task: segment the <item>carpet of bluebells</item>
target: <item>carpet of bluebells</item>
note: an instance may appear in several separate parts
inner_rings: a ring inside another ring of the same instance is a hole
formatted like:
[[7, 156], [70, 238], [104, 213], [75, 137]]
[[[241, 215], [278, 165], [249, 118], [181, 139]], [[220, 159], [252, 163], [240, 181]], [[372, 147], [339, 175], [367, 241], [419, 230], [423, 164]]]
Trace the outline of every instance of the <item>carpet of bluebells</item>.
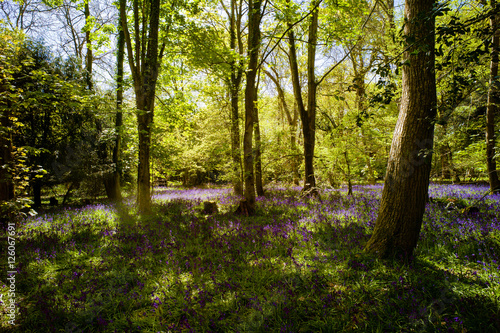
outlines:
[[[163, 188], [155, 193], [153, 214], [146, 216], [135, 214], [133, 205], [93, 205], [77, 208], [64, 208], [21, 221], [17, 225], [17, 270], [16, 279], [17, 305], [16, 327], [8, 325], [5, 308], [0, 308], [1, 331], [11, 332], [339, 332], [348, 331], [371, 332], [500, 332], [500, 195], [484, 195], [488, 189], [479, 185], [430, 185], [431, 202], [427, 206], [419, 243], [412, 261], [380, 260], [361, 251], [373, 229], [381, 196], [381, 185], [355, 187], [352, 197], [344, 190], [324, 190], [319, 198], [301, 198], [298, 188], [276, 187], [267, 189], [267, 196], [258, 198], [256, 217], [233, 216], [240, 199], [224, 188], [206, 189], [189, 189]], [[207, 200], [217, 201], [219, 213], [204, 215], [202, 202]], [[8, 293], [6, 277], [1, 277], [0, 293]], [[7, 272], [6, 260], [1, 259], [0, 271]], [[466, 206], [478, 207], [479, 211], [463, 211]]]

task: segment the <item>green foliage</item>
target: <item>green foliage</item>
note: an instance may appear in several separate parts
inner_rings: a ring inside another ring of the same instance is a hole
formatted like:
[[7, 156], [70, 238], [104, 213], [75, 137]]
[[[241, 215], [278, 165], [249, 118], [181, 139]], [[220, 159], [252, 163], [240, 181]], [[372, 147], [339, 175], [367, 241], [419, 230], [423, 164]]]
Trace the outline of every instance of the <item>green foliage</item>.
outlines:
[[[78, 61], [72, 58], [64, 59], [52, 56], [49, 48], [40, 43], [28, 39], [19, 41], [7, 62], [9, 70], [4, 72], [10, 75], [5, 79], [9, 84], [9, 89], [2, 94], [3, 105], [8, 106], [13, 126], [13, 144], [18, 157], [16, 164], [16, 169], [12, 171], [17, 183], [17, 193], [21, 196], [26, 196], [27, 184], [39, 186], [86, 182], [93, 183], [99, 180], [113, 168], [108, 150], [112, 145], [115, 135], [114, 131], [102, 126], [115, 121], [104, 115], [113, 114], [113, 101], [107, 96], [89, 92], [86, 88], [85, 77]], [[12, 40], [13, 36], [10, 32], [6, 32], [3, 40]]]

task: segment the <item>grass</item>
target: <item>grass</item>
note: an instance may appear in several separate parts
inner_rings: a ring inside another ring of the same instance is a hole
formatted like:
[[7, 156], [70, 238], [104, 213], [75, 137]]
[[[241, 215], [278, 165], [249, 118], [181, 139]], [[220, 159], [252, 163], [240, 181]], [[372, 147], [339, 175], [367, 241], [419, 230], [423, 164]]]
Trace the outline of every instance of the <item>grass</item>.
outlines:
[[[342, 191], [325, 191], [321, 200], [299, 198], [297, 189], [281, 188], [269, 189], [266, 197], [258, 198], [257, 216], [247, 218], [230, 215], [240, 200], [225, 189], [184, 190], [166, 189], [155, 196], [154, 213], [146, 218], [135, 215], [131, 206], [92, 205], [79, 208], [66, 208], [19, 222], [16, 229], [16, 326], [9, 325], [4, 296], [0, 331], [13, 332], [350, 332], [500, 332], [500, 196], [489, 196], [479, 201], [487, 188], [479, 186], [431, 185], [430, 194], [435, 200], [427, 206], [419, 244], [413, 261], [405, 264], [394, 261], [383, 261], [361, 252], [374, 226], [381, 193], [380, 186], [356, 187], [352, 197]], [[454, 198], [465, 204], [474, 204], [480, 212], [465, 215], [459, 210], [445, 210], [446, 198]], [[202, 200], [217, 200], [220, 213], [212, 216], [202, 214]], [[10, 286], [4, 275], [0, 281], [0, 291], [5, 296]], [[7, 259], [0, 261], [0, 271], [7, 272]]]

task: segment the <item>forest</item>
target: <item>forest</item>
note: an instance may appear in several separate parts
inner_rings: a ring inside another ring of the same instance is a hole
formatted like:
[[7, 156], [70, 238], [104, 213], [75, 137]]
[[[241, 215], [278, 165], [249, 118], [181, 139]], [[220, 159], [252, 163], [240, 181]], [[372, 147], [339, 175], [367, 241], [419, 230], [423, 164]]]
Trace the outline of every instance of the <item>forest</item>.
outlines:
[[498, 134], [500, 11], [495, 0], [118, 0], [0, 0], [0, 332], [500, 332], [500, 181], [498, 177]]

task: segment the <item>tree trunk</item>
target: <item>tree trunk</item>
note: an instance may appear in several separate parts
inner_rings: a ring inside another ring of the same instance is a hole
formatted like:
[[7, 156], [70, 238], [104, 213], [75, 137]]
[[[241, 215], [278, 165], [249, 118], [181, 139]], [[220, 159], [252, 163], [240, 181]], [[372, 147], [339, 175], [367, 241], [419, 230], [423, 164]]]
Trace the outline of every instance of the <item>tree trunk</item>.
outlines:
[[361, 128], [361, 135], [362, 143], [365, 149], [366, 160], [368, 172], [368, 183], [372, 185], [376, 183], [375, 171], [373, 169], [372, 162], [371, 164], [371, 159], [373, 155], [373, 151], [370, 146], [366, 137], [365, 131], [364, 130], [362, 125]]
[[399, 116], [392, 142], [380, 208], [374, 231], [365, 248], [368, 252], [376, 254], [380, 257], [411, 257], [418, 240], [427, 197], [432, 156], [434, 125], [436, 110], [436, 92], [434, 62], [434, 32], [435, 22], [432, 13], [434, 0], [406, 0], [404, 33], [407, 41], [412, 40], [417, 41], [406, 48], [405, 57], [408, 65], [402, 66], [402, 96]]
[[[313, 11], [310, 23], [307, 49], [308, 53], [307, 73], [308, 79], [308, 89], [307, 110], [303, 102], [300, 82], [294, 32], [291, 23], [288, 24], [289, 28], [289, 44], [290, 48], [289, 57], [294, 93], [302, 123], [302, 127], [304, 148], [304, 162], [305, 170], [303, 191], [307, 191], [312, 188], [316, 188], [316, 182], [314, 172], [314, 158], [315, 136], [316, 102], [316, 95], [317, 85], [314, 72], [315, 68], [315, 62], [319, 7]], [[311, 7], [317, 7], [315, 1]]]
[[[86, 59], [86, 76], [87, 86], [89, 90], [93, 90], [92, 73], [93, 55], [92, 50], [92, 46], [90, 36], [90, 27], [88, 27], [85, 33], [86, 45], [87, 50]], [[90, 0], [86, 1], [85, 0], [84, 8], [85, 22], [87, 26], [90, 22], [90, 13], [89, 2]]]
[[[133, 47], [128, 29], [126, 10], [126, 0], [120, 0], [120, 16], [128, 52], [128, 60], [133, 78], [136, 98], [136, 102], [138, 125], [139, 146], [138, 167], [138, 179], [137, 202], [140, 213], [149, 213], [151, 209], [150, 174], [150, 159], [151, 127], [153, 122], [155, 91], [163, 50], [159, 52], [159, 43], [158, 38], [159, 28], [160, 0], [153, 0], [150, 2], [149, 17], [149, 21], [143, 20], [143, 26], [141, 30], [139, 27], [139, 10], [137, 1], [134, 1], [134, 12], [135, 48]], [[147, 39], [144, 37], [148, 34]]]
[[33, 183], [33, 197], [34, 207], [41, 207], [42, 203], [41, 202], [41, 194], [42, 184], [40, 180], [36, 179]]
[[[309, 28], [308, 45], [307, 44], [308, 56], [307, 68], [308, 88], [307, 112], [302, 115], [304, 140], [305, 172], [304, 190], [308, 190], [316, 187], [316, 182], [314, 170], [315, 131], [316, 111], [317, 85], [315, 75], [315, 66], [316, 50], [318, 23], [319, 9], [316, 5], [316, 1], [312, 3], [312, 7], [317, 7], [312, 14], [311, 21]], [[307, 118], [307, 123], [304, 123], [304, 118]]]
[[125, 43], [123, 30], [121, 28], [122, 25], [120, 21], [119, 25], [119, 29], [117, 45], [117, 77], [116, 81], [117, 85], [116, 96], [115, 140], [115, 144], [113, 148], [113, 173], [109, 176], [107, 188], [109, 188], [108, 199], [118, 202], [122, 200], [120, 176], [121, 170], [121, 144], [122, 134], [123, 116], [122, 112], [123, 98], [123, 88], [124, 84], [123, 79]]
[[[491, 27], [493, 32], [491, 52], [490, 77], [486, 116], [486, 145], [487, 165], [490, 187], [492, 192], [500, 189], [500, 181], [498, 175], [495, 156], [496, 137], [495, 132], [495, 117], [498, 109], [499, 97], [498, 99], [499, 85], [498, 75], [499, 47], [500, 31], [498, 27], [500, 16], [496, 10], [490, 20]], [[496, 9], [497, 5], [495, 0], [491, 0], [491, 7]]]
[[[233, 59], [230, 64], [231, 68], [230, 90], [231, 108], [231, 149], [233, 168], [232, 180], [234, 192], [237, 195], [242, 195], [243, 191], [241, 175], [241, 148], [239, 122], [239, 94], [243, 70], [242, 69], [241, 63]], [[236, 0], [231, 0], [230, 35], [230, 46], [234, 53], [237, 47], [237, 29], [239, 29], [239, 20], [236, 19]]]
[[234, 81], [232, 82], [231, 93], [231, 144], [232, 166], [233, 171], [232, 180], [234, 193], [237, 195], [242, 195], [243, 191], [241, 175], [241, 145], [240, 140], [239, 117], [239, 82], [237, 88]]
[[443, 145], [440, 149], [439, 154], [440, 154], [441, 162], [441, 176], [442, 180], [447, 180], [445, 179], [451, 180], [452, 178], [451, 174], [450, 161], [450, 153], [447, 145]]
[[[245, 91], [245, 117], [244, 148], [244, 175], [245, 189], [244, 193], [245, 199], [245, 210], [248, 215], [254, 214], [255, 206], [255, 195], [253, 155], [253, 150], [252, 143], [254, 127], [254, 112], [256, 96], [256, 80], [261, 36], [260, 35], [260, 12], [261, 0], [249, 0], [248, 41], [248, 49], [249, 59], [248, 68], [246, 72], [247, 81]], [[240, 205], [242, 207], [243, 201]]]
[[14, 185], [12, 180], [11, 169], [13, 166], [12, 144], [10, 134], [11, 123], [10, 122], [10, 106], [6, 104], [6, 108], [1, 111], [0, 122], [1, 127], [0, 146], [1, 151], [0, 160], [0, 202], [8, 201], [14, 198]]
[[[265, 195], [263, 187], [262, 174], [262, 151], [260, 129], [259, 118], [258, 113], [259, 115], [259, 110], [257, 104], [258, 102], [256, 98], [255, 102], [254, 115], [255, 127], [254, 125], [255, 137], [255, 179], [256, 191], [258, 196], [263, 196]], [[256, 96], [257, 98], [257, 93]]]
[[150, 156], [151, 134], [154, 110], [154, 102], [157, 78], [159, 69], [158, 54], [158, 38], [159, 26], [160, 0], [152, 0], [151, 4], [149, 30], [149, 34], [147, 46], [147, 51], [143, 68], [142, 79], [142, 85], [138, 87], [139, 93], [137, 97], [138, 121], [139, 145], [138, 182], [138, 196], [137, 200], [140, 212], [149, 213], [151, 209], [150, 176]]
[[346, 176], [348, 184], [348, 196], [352, 196], [353, 194], [352, 184], [351, 177], [350, 161], [348, 156], [348, 152], [346, 151], [344, 151], [344, 155], [346, 163], [347, 169]]
[[297, 186], [299, 185], [299, 177], [300, 179], [299, 170], [299, 163], [296, 155], [298, 155], [299, 151], [297, 147], [297, 143], [296, 132], [297, 123], [295, 120], [295, 123], [290, 125], [289, 127], [290, 131], [290, 142], [292, 154], [291, 163], [291, 167], [293, 184]]

